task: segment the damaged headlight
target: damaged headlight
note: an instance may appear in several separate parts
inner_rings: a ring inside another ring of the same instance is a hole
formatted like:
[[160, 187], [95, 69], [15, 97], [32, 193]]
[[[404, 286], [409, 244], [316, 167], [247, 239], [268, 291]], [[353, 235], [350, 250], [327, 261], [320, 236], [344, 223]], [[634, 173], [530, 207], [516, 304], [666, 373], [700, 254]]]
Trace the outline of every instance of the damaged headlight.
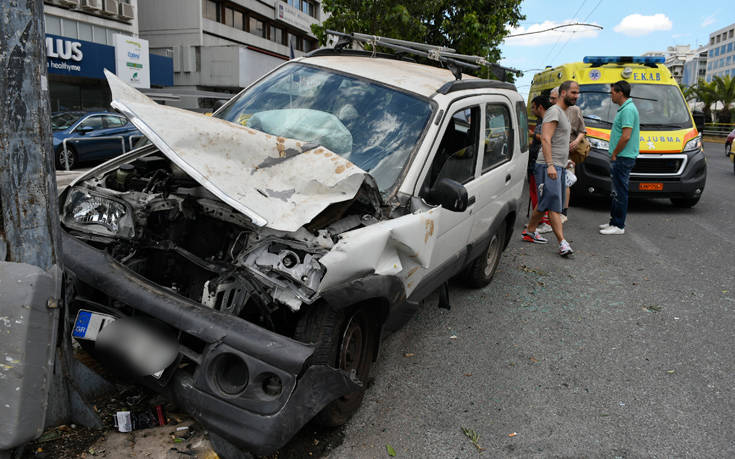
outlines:
[[66, 227], [105, 236], [131, 237], [135, 235], [132, 212], [124, 202], [109, 197], [83, 188], [72, 188], [69, 192], [62, 213], [62, 221]]

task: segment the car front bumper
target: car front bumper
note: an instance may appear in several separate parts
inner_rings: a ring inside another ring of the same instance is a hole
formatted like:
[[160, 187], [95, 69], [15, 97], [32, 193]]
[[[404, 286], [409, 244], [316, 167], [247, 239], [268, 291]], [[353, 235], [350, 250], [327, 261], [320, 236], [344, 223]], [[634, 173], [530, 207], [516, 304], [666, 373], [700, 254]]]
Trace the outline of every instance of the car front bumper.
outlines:
[[[659, 174], [650, 168], [645, 172], [631, 174], [629, 185], [629, 196], [634, 197], [661, 198], [690, 198], [698, 196], [703, 192], [706, 181], [706, 161], [702, 150], [678, 154], [677, 157], [685, 157], [683, 169], [677, 173]], [[610, 164], [608, 151], [592, 148], [586, 160], [581, 164], [576, 166], [575, 174], [579, 180], [571, 189], [577, 194], [592, 196], [609, 196], [611, 189]], [[662, 161], [669, 161], [667, 154], [647, 155], [640, 157], [655, 161], [657, 157]], [[659, 189], [644, 190], [648, 184], [661, 184]]]
[[[139, 378], [139, 382], [171, 396], [178, 404], [206, 427], [229, 441], [258, 455], [270, 454], [283, 445], [307, 422], [331, 401], [360, 389], [360, 383], [344, 371], [321, 365], [308, 365], [314, 347], [270, 331], [237, 317], [211, 309], [152, 283], [123, 266], [105, 253], [62, 231], [64, 263], [70, 291], [67, 295], [68, 318], [73, 322], [76, 310], [83, 308], [119, 316], [134, 315], [148, 317], [165, 325], [178, 332], [180, 357], [157, 380], [150, 376]], [[235, 395], [223, 393], [218, 387], [214, 362], [224, 354], [245, 363], [249, 380], [243, 391]], [[276, 376], [281, 383], [282, 390], [277, 396], [265, 391], [265, 378]], [[114, 368], [114, 362], [103, 363]]]

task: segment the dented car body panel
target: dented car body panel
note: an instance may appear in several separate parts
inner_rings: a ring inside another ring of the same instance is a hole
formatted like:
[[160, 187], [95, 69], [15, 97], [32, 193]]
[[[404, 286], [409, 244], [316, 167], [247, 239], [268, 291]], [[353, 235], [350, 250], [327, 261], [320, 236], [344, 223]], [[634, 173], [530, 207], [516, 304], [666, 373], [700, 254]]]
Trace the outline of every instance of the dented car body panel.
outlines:
[[[60, 197], [70, 322], [95, 313], [107, 321], [125, 319], [147, 324], [141, 331], [161, 329], [173, 337], [177, 358], [160, 369], [149, 366], [135, 378], [173, 397], [195, 417], [224, 439], [258, 454], [271, 454], [313, 417], [329, 425], [342, 424], [357, 409], [382, 335], [404, 324], [427, 296], [461, 272], [479, 287], [490, 281], [511, 232], [522, 192], [527, 152], [521, 137], [526, 131], [516, 109], [523, 103], [515, 90], [488, 88], [436, 93], [454, 79], [450, 71], [384, 59], [353, 57], [300, 58], [279, 68], [234, 98], [213, 118], [156, 104], [108, 73], [114, 107], [130, 118], [152, 143], [102, 165], [77, 179]], [[90, 334], [73, 337], [106, 365], [127, 365], [136, 358], [120, 350], [125, 359], [113, 362]], [[427, 72], [411, 82], [409, 76], [423, 69]]]

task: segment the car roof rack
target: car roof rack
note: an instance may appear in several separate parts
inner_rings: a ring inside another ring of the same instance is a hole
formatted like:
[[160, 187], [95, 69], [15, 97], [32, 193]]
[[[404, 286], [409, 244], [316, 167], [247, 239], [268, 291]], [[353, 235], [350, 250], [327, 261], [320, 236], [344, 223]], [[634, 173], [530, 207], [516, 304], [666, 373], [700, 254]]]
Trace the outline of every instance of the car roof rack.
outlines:
[[[420, 56], [437, 63], [449, 69], [457, 80], [462, 80], [462, 69], [475, 70], [487, 65], [500, 80], [505, 81], [508, 72], [518, 73], [518, 70], [501, 66], [495, 63], [488, 62], [485, 58], [479, 56], [459, 54], [454, 49], [446, 47], [359, 33], [345, 33], [327, 29], [326, 34], [338, 37], [338, 41], [334, 46], [333, 50], [322, 49], [311, 52], [307, 56], [334, 54], [354, 54], [350, 52], [350, 47], [355, 43], [367, 44], [372, 45], [374, 51], [379, 46], [390, 49], [397, 52], [402, 59], [406, 55]], [[351, 50], [362, 55], [367, 53], [375, 57], [397, 58], [398, 56], [387, 54], [367, 51]]]

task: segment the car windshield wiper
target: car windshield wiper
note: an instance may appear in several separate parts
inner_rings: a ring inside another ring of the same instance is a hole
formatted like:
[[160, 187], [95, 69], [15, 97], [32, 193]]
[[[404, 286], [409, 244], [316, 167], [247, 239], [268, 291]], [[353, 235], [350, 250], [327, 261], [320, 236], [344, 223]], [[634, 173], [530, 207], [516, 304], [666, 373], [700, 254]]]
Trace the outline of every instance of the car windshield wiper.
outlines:
[[593, 115], [583, 115], [583, 118], [591, 120], [609, 125], [612, 125], [612, 122], [605, 120]]

